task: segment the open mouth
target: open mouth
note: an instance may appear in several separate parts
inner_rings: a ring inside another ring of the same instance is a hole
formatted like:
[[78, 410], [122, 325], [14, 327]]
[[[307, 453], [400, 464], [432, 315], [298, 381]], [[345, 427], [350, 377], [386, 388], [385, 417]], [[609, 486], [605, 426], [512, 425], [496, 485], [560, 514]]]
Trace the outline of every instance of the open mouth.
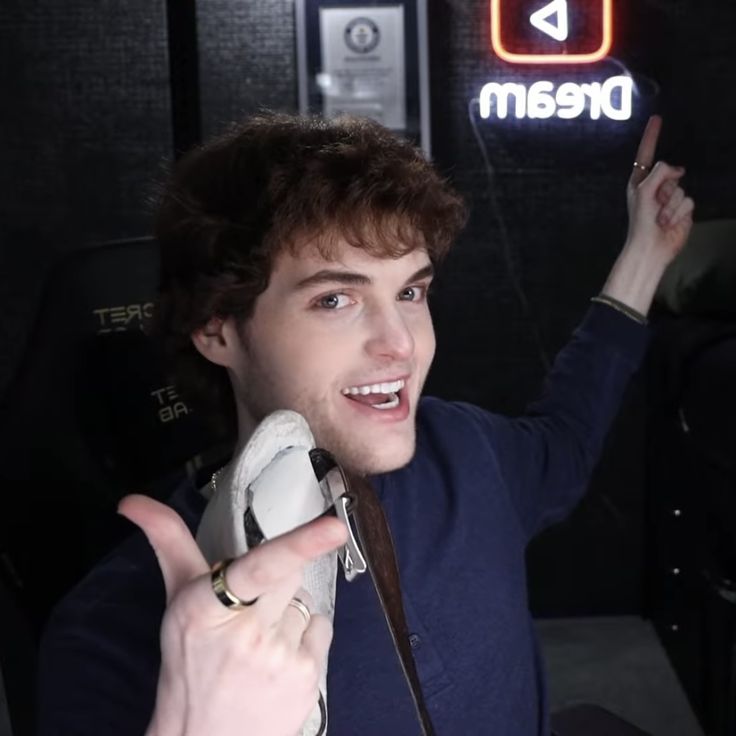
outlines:
[[376, 410], [388, 410], [397, 408], [401, 402], [401, 393], [404, 387], [404, 380], [400, 379], [395, 381], [361, 386], [354, 386], [343, 389], [342, 393], [349, 399], [370, 407]]

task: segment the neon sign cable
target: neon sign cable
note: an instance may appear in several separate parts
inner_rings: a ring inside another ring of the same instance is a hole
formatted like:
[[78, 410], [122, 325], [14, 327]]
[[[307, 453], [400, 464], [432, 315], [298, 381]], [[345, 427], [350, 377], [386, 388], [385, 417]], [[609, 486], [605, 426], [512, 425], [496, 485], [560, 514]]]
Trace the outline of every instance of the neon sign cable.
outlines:
[[489, 200], [494, 218], [498, 224], [502, 258], [514, 293], [521, 307], [522, 313], [528, 324], [538, 356], [546, 374], [551, 369], [551, 359], [545, 347], [539, 325], [532, 311], [531, 306], [522, 285], [520, 276], [513, 258], [513, 247], [504, 215], [498, 199], [496, 186], [494, 186], [495, 170], [490, 160], [487, 148], [482, 138], [473, 113], [473, 107], [479, 103], [478, 98], [473, 98], [468, 105], [468, 116], [473, 134], [480, 151], [487, 179]]

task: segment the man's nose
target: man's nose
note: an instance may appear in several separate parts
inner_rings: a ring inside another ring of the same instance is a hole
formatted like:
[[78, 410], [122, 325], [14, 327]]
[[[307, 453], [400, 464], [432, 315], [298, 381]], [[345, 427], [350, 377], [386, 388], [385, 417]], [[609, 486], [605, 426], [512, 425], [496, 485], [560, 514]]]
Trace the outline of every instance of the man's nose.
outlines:
[[373, 357], [395, 360], [408, 360], [414, 353], [414, 337], [409, 325], [397, 307], [385, 308], [387, 309], [376, 310], [372, 316], [369, 331], [369, 336], [366, 343], [366, 350]]

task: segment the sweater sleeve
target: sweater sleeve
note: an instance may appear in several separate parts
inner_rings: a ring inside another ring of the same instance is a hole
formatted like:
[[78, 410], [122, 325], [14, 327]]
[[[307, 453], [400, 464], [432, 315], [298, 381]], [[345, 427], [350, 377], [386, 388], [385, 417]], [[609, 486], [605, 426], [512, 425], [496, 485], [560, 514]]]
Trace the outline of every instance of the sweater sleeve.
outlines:
[[144, 734], [154, 706], [159, 664], [159, 629], [165, 604], [165, 592], [154, 554], [141, 532], [137, 534], [103, 562], [57, 607], [47, 625], [40, 648], [37, 719], [37, 733], [41, 736], [90, 736], [94, 734], [132, 736]]
[[[154, 708], [160, 662], [159, 632], [166, 604], [165, 586], [155, 554], [142, 532], [136, 531], [101, 562], [55, 608], [46, 627], [40, 647], [37, 698], [37, 736], [143, 736]], [[170, 503], [193, 531], [206, 502], [187, 481], [175, 494]]]
[[526, 415], [516, 418], [499, 417], [477, 409], [475, 418], [483, 424], [493, 448], [497, 465], [525, 531], [530, 538], [545, 527], [562, 519], [570, 512], [583, 495], [611, 424], [617, 413], [628, 382], [640, 364], [648, 342], [648, 328], [606, 305], [593, 304], [568, 343], [559, 353], [545, 382], [540, 398], [529, 405]]

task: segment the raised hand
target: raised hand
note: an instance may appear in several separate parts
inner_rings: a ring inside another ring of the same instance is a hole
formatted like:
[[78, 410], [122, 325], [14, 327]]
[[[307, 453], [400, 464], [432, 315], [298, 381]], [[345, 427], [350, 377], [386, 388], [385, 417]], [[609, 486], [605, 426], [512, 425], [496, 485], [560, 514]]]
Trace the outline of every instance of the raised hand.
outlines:
[[627, 186], [627, 201], [629, 217], [628, 233], [624, 247], [601, 292], [643, 315], [647, 314], [663, 271], [685, 244], [692, 226], [693, 201], [680, 186], [680, 180], [685, 173], [683, 167], [675, 167], [660, 161], [653, 165], [657, 142], [662, 124], [660, 116], [653, 116], [649, 121], [642, 137]]
[[291, 601], [295, 596], [310, 607], [309, 595], [300, 588], [305, 564], [345, 543], [345, 526], [335, 518], [321, 518], [259, 546], [227, 566], [225, 582], [232, 596], [255, 603], [243, 608], [229, 608], [217, 599], [212, 583], [212, 573], [185, 524], [173, 510], [149, 498], [135, 495], [124, 498], [118, 511], [143, 529], [157, 556], [166, 587], [167, 605], [161, 629], [162, 657], [155, 710], [147, 734], [151, 736], [196, 736], [257, 734], [261, 736], [295, 736], [318, 700], [318, 681], [333, 636], [330, 622], [320, 614], [308, 615]]
[[687, 196], [679, 183], [685, 172], [684, 168], [672, 166], [660, 160], [654, 165], [657, 142], [663, 124], [660, 116], [652, 116], [648, 122], [641, 140], [627, 188], [627, 199], [629, 214], [629, 228], [628, 241], [643, 247], [661, 248], [671, 260], [686, 242], [692, 225], [693, 200]]

